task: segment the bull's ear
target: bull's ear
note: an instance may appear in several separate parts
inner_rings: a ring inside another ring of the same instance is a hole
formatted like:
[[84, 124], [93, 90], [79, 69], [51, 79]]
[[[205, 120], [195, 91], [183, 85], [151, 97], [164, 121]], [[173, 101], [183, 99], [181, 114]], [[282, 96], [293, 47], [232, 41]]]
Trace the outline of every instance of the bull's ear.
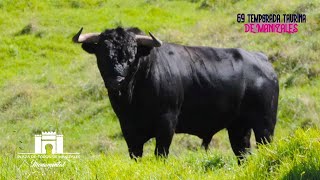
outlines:
[[87, 52], [91, 54], [94, 54], [96, 51], [97, 45], [93, 43], [83, 43], [82, 46], [83, 49]]

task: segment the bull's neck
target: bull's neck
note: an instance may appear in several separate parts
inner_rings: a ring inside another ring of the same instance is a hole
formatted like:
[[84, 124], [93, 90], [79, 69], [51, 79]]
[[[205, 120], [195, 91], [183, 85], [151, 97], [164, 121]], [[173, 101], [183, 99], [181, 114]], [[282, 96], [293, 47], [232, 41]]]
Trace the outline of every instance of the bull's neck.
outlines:
[[[112, 106], [119, 119], [128, 119], [125, 117], [130, 117], [133, 113], [135, 108], [132, 108], [132, 106], [136, 106], [133, 103], [134, 96], [135, 92], [135, 87], [138, 87], [137, 83], [143, 83], [143, 82], [148, 75], [149, 71], [147, 70], [150, 69], [150, 65], [151, 65], [149, 56], [142, 56], [138, 57], [137, 57], [133, 63], [130, 68], [130, 71], [124, 82], [125, 83], [120, 90], [116, 91], [108, 89], [109, 98]], [[126, 116], [124, 117], [119, 117], [121, 116]]]
[[130, 65], [130, 69], [123, 83], [123, 84], [119, 90], [108, 90], [108, 93], [111, 94], [113, 99], [118, 101], [120, 104], [120, 101], [123, 105], [125, 104], [130, 105], [134, 94], [134, 91], [135, 85], [139, 79], [139, 78], [141, 75], [144, 64], [145, 59], [143, 58], [138, 58]]

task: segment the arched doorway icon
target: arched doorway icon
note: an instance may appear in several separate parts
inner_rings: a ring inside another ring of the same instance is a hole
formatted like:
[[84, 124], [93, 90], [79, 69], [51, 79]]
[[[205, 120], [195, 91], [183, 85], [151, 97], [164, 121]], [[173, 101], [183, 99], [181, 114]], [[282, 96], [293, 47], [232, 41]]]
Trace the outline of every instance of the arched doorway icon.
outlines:
[[53, 146], [53, 145], [49, 143], [45, 145], [45, 153], [49, 155], [52, 154]]
[[50, 154], [48, 153], [52, 154], [56, 154], [56, 143], [52, 141], [43, 141], [42, 144], [42, 153], [45, 154]]

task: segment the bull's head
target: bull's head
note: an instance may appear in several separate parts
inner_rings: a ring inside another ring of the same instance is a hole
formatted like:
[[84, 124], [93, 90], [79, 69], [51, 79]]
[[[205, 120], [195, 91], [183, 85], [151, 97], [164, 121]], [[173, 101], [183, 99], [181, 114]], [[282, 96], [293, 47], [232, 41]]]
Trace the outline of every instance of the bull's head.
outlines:
[[95, 33], [81, 34], [83, 28], [81, 28], [79, 32], [73, 37], [73, 41], [77, 43], [82, 43], [82, 48], [87, 52], [96, 55], [98, 67], [103, 78], [106, 86], [109, 89], [116, 90], [120, 89], [124, 81], [128, 75], [130, 70], [130, 65], [135, 61], [138, 47], [141, 46], [152, 48], [161, 46], [162, 42], [155, 37], [150, 33], [148, 34], [151, 36], [141, 35], [131, 30], [120, 28], [107, 30], [101, 33]]

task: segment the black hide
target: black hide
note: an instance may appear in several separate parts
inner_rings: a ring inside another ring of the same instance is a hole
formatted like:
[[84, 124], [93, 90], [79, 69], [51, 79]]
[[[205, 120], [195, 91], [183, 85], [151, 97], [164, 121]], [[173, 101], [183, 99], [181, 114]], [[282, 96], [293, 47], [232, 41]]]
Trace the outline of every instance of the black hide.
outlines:
[[174, 133], [186, 133], [198, 136], [203, 140], [202, 145], [207, 149], [213, 135], [224, 128], [228, 130], [230, 142], [234, 153], [241, 159], [243, 154], [250, 148], [250, 137], [252, 128], [258, 143], [266, 143], [271, 141], [276, 121], [279, 90], [277, 76], [266, 56], [262, 53], [250, 52], [240, 49], [229, 49], [206, 47], [193, 47], [167, 43], [163, 43], [161, 47], [155, 48], [138, 45], [134, 38], [139, 31], [134, 31], [119, 28], [104, 31], [101, 35], [99, 43], [95, 44], [83, 43], [84, 50], [97, 56], [98, 67], [107, 88], [112, 106], [119, 119], [124, 137], [129, 149], [130, 157], [141, 157], [144, 143], [151, 138], [156, 137], [155, 155], [166, 156], [169, 152], [169, 148]]

